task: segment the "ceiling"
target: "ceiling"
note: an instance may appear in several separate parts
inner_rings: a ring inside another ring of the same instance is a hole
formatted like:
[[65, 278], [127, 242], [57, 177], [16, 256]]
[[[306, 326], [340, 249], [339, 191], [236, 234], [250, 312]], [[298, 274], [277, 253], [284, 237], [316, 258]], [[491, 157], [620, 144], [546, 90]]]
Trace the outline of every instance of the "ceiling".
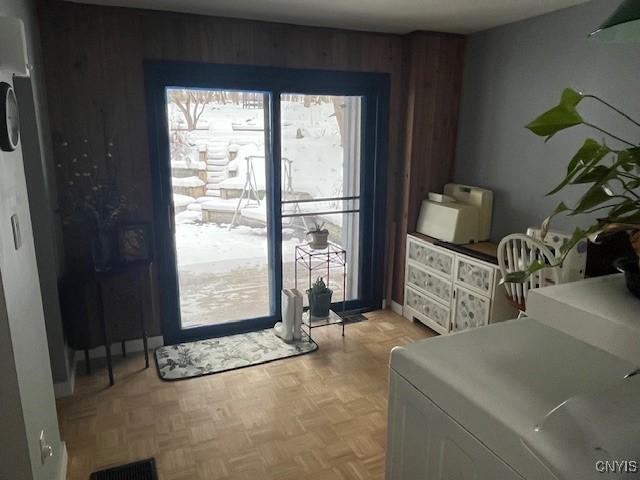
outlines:
[[83, 3], [88, 3], [201, 14], [297, 24], [394, 33], [405, 33], [417, 30], [427, 30], [456, 33], [471, 33], [583, 3], [588, 0], [79, 0]]

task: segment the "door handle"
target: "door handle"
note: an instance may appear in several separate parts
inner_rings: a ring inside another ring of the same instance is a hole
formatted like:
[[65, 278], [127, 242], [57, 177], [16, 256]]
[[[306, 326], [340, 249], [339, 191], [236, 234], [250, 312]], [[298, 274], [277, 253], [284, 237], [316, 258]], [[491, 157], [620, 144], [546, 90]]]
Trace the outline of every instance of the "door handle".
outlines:
[[174, 210], [171, 204], [169, 204], [167, 211], [167, 220], [170, 232], [175, 235], [175, 231]]

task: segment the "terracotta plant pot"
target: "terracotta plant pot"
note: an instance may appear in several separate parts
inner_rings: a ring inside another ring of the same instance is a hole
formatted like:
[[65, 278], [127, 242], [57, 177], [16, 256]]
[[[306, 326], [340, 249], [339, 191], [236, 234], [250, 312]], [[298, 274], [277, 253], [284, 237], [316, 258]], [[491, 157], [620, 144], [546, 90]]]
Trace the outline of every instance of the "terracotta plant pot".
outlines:
[[328, 230], [323, 230], [321, 231], [314, 231], [307, 234], [310, 238], [309, 245], [312, 249], [316, 250], [320, 250], [328, 248], [328, 238], [329, 234]]

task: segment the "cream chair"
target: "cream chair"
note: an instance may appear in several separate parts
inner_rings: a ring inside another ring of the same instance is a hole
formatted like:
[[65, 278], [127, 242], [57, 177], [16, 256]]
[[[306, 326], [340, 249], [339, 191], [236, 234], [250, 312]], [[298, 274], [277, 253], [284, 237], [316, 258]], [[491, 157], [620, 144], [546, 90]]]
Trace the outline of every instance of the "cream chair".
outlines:
[[[497, 254], [499, 266], [503, 278], [509, 273], [525, 270], [536, 260], [549, 265], [554, 264], [556, 260], [555, 256], [549, 248], [541, 241], [527, 235], [516, 233], [504, 237], [498, 245]], [[511, 303], [523, 313], [526, 311], [526, 297], [530, 289], [537, 288], [560, 283], [559, 267], [549, 267], [540, 270], [529, 276], [525, 283], [504, 283], [507, 296]]]

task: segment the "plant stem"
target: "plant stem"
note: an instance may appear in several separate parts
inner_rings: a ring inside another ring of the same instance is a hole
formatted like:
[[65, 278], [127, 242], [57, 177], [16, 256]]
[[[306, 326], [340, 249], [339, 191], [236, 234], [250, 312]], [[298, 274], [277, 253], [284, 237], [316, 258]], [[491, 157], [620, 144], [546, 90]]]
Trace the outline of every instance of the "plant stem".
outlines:
[[581, 214], [588, 214], [593, 213], [597, 211], [609, 208], [613, 208], [625, 202], [621, 202], [620, 204], [614, 204], [606, 205], [598, 207], [588, 210], [581, 212]]
[[635, 125], [640, 127], [640, 123], [621, 110], [615, 107], [599, 97], [595, 95], [588, 94], [584, 94], [582, 98], [591, 98], [596, 100], [600, 102], [616, 112], [630, 121], [635, 124]]
[[587, 122], [583, 122], [584, 125], [588, 126], [597, 130], [615, 139], [632, 147], [636, 147], [638, 146], [613, 134], [595, 125], [591, 124]]

